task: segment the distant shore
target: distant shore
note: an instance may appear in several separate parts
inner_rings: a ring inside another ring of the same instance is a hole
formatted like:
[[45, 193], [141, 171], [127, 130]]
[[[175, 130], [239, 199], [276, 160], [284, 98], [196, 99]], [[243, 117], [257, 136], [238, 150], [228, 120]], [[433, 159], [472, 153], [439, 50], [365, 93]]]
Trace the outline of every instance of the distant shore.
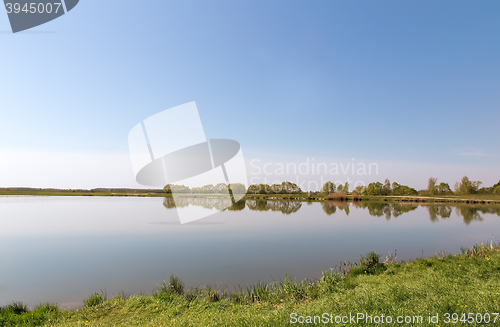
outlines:
[[[336, 200], [351, 201], [369, 201], [392, 202], [450, 203], [492, 204], [500, 204], [500, 195], [481, 194], [465, 195], [450, 195], [428, 196], [423, 195], [403, 196], [366, 196], [368, 195], [358, 196], [350, 194], [339, 197], [328, 197], [323, 194], [309, 193], [300, 193], [298, 194], [246, 194], [243, 199], [270, 200], [314, 201]], [[94, 189], [90, 190], [74, 189], [45, 189], [23, 188], [0, 188], [0, 196], [103, 196], [126, 197], [171, 197], [172, 193], [167, 193], [160, 189]], [[218, 198], [224, 196], [221, 194], [179, 194], [179, 196], [192, 197]]]

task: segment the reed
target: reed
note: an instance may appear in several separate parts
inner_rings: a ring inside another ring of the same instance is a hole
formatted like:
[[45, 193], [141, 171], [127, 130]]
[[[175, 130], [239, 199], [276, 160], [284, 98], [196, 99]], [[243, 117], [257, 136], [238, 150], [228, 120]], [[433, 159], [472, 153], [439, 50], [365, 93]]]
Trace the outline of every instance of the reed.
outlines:
[[325, 198], [325, 199], [330, 200], [341, 200], [346, 201], [348, 197], [346, 192], [336, 192], [334, 193], [329, 193]]

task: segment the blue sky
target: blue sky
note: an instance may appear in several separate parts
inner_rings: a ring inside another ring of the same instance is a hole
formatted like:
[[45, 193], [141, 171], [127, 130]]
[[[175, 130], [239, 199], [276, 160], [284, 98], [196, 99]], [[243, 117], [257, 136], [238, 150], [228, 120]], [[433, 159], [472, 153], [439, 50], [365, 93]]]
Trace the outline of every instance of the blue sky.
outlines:
[[[424, 185], [429, 175], [437, 175], [451, 165], [467, 167], [455, 177], [488, 171], [487, 184], [496, 183], [500, 150], [497, 124], [500, 120], [500, 1], [486, 1], [160, 1], [138, 2], [83, 0], [68, 15], [23, 33], [11, 34], [7, 14], [0, 15], [1, 62], [0, 75], [0, 149], [6, 158], [13, 152], [104, 155], [128, 153], [127, 134], [134, 125], [157, 112], [195, 100], [208, 138], [232, 138], [242, 144], [246, 157], [281, 156], [283, 161], [293, 157], [358, 158], [369, 161], [392, 162], [403, 172], [406, 164], [436, 167], [413, 173]], [[86, 173], [82, 171], [68, 187], [81, 185]], [[45, 182], [34, 182], [32, 186], [49, 186], [51, 175], [47, 172]], [[39, 162], [29, 164], [23, 161], [25, 171], [32, 171]], [[0, 176], [15, 184], [11, 173]], [[10, 158], [9, 167], [16, 166], [15, 159]]]

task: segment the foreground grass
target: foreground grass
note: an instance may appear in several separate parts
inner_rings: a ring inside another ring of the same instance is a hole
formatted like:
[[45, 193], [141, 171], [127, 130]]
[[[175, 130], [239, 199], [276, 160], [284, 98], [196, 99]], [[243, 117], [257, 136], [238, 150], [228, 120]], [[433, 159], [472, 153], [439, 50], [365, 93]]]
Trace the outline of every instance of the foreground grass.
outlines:
[[[358, 266], [344, 266], [341, 270], [326, 272], [319, 281], [295, 283], [288, 279], [268, 285], [260, 284], [228, 294], [210, 287], [186, 291], [181, 281], [174, 277], [151, 296], [116, 297], [107, 300], [99, 293], [86, 300], [86, 306], [78, 310], [67, 312], [61, 311], [56, 307], [48, 305], [42, 306], [31, 312], [21, 309], [16, 312], [8, 307], [0, 309], [0, 326], [24, 325], [29, 326], [273, 326], [302, 325], [291, 323], [291, 315], [307, 317], [320, 316], [324, 313], [341, 316], [360, 313], [376, 316], [389, 315], [394, 319], [398, 316], [422, 317], [423, 323], [415, 321], [403, 325], [412, 326], [444, 326], [445, 314], [458, 313], [458, 319], [464, 314], [490, 313], [491, 320], [489, 325], [493, 325], [494, 314], [500, 312], [500, 247], [478, 246], [459, 254], [404, 262], [380, 263], [374, 254], [363, 258]], [[429, 315], [439, 314], [439, 322], [430, 324], [427, 320]], [[476, 325], [476, 323], [464, 323], [459, 320], [456, 325]], [[347, 322], [345, 326], [358, 325]], [[499, 317], [494, 325], [500, 325]], [[316, 325], [324, 325], [316, 319]]]

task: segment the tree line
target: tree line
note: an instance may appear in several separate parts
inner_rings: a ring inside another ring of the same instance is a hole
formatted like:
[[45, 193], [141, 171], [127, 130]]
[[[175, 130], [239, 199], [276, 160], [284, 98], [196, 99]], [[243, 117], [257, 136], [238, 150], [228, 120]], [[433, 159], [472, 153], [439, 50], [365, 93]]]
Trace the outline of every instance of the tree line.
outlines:
[[[486, 187], [480, 188], [482, 181], [471, 181], [466, 175], [460, 180], [462, 181], [455, 183], [453, 191], [448, 183], [442, 182], [438, 183], [438, 179], [433, 177], [429, 178], [427, 189], [418, 191], [414, 188], [394, 182], [392, 184], [387, 178], [383, 184], [379, 182], [373, 182], [366, 186], [357, 186], [353, 192], [362, 195], [389, 196], [388, 195], [404, 196], [419, 195], [461, 195], [484, 194], [496, 194], [500, 195], [500, 182], [490, 187]], [[343, 192], [348, 193], [349, 191], [347, 182], [344, 186], [340, 185], [337, 188], [333, 182], [326, 182], [321, 189], [321, 193], [326, 194], [337, 192]]]
[[228, 191], [233, 194], [246, 194], [246, 188], [244, 184], [238, 183], [229, 184], [221, 183], [214, 185], [210, 184], [200, 187], [195, 187], [191, 188], [187, 186], [183, 185], [178, 185], [170, 184], [166, 185], [163, 189], [165, 193], [170, 194], [174, 193], [177, 194], [226, 194]]
[[[326, 182], [321, 188], [320, 193], [324, 195], [341, 192], [348, 194], [353, 193], [360, 195], [385, 196], [393, 195], [398, 196], [429, 195], [461, 195], [484, 194], [496, 194], [500, 195], [500, 182], [490, 187], [480, 187], [483, 183], [479, 181], [472, 181], [465, 175], [461, 180], [455, 184], [453, 190], [448, 183], [442, 182], [438, 183], [438, 179], [433, 177], [429, 178], [427, 189], [418, 191], [415, 188], [395, 182], [391, 183], [387, 178], [384, 183], [378, 182], [373, 182], [365, 186], [357, 186], [351, 193], [349, 183], [337, 185], [330, 181]], [[214, 185], [209, 184], [204, 186], [191, 188], [183, 185], [166, 185], [163, 189], [165, 193], [198, 194], [224, 194], [229, 190], [234, 194], [299, 194], [304, 193], [298, 185], [291, 182], [287, 181], [280, 184], [253, 184], [246, 188], [244, 184], [239, 183], [229, 184], [221, 183]]]

